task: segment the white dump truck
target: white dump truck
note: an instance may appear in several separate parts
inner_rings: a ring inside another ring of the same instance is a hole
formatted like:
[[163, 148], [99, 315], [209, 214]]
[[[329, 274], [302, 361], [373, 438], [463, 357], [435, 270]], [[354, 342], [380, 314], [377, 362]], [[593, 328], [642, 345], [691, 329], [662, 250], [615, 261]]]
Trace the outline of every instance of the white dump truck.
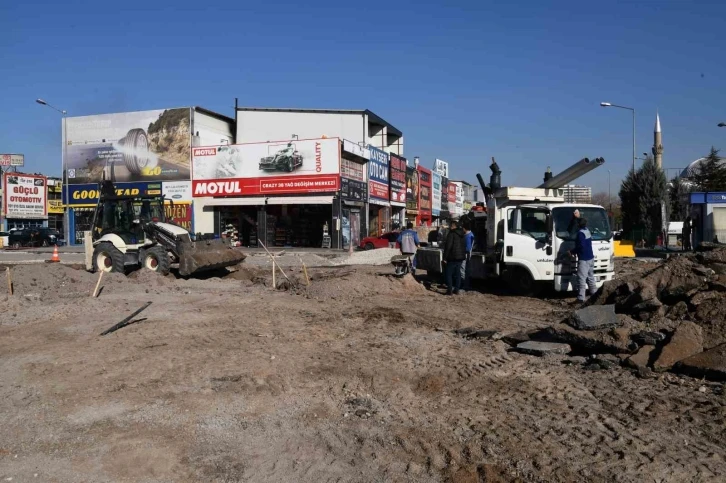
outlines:
[[[570, 291], [576, 288], [577, 259], [568, 254], [573, 249], [577, 227], [572, 214], [578, 209], [580, 216], [588, 219], [588, 227], [592, 235], [595, 258], [595, 276], [598, 287], [614, 276], [613, 236], [605, 209], [598, 205], [565, 203], [562, 186], [605, 163], [601, 157], [591, 161], [586, 157], [555, 177], [546, 172], [544, 183], [536, 188], [500, 187], [501, 172], [494, 159], [491, 167], [492, 173], [489, 186], [485, 186], [481, 177], [477, 176], [486, 196], [486, 207], [479, 206], [466, 215], [463, 223], [471, 226], [476, 238], [471, 259], [471, 275], [473, 279], [501, 278], [517, 293], [530, 294], [547, 285], [558, 291]], [[417, 268], [440, 274], [443, 270], [443, 251], [439, 248], [421, 248], [417, 254]]]

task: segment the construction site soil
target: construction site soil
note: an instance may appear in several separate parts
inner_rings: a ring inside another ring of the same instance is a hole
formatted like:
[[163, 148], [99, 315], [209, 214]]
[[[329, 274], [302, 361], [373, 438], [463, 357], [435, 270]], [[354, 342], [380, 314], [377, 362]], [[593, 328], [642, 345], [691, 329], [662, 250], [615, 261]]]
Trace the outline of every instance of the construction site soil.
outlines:
[[[188, 280], [141, 271], [128, 275], [104, 274], [99, 297], [91, 297], [99, 275], [66, 266], [43, 264], [11, 267], [14, 295], [0, 295], [0, 477], [3, 481], [86, 482], [520, 482], [539, 481], [576, 482], [663, 482], [718, 481], [726, 472], [726, 399], [721, 382], [664, 372], [644, 373], [607, 362], [616, 355], [599, 355], [594, 365], [576, 354], [527, 355], [512, 350], [517, 339], [569, 319], [572, 299], [551, 295], [539, 299], [509, 296], [496, 287], [485, 286], [460, 296], [446, 297], [434, 282], [392, 277], [392, 266], [351, 266], [308, 268], [307, 273], [298, 267], [284, 268], [290, 282], [278, 272], [278, 290], [272, 287], [270, 269], [242, 264], [238, 270]], [[654, 330], [673, 331], [679, 325], [664, 314], [680, 301], [688, 300], [682, 323], [704, 320], [682, 286], [659, 277], [669, 307], [622, 315], [634, 324], [656, 324]], [[667, 264], [618, 260], [619, 274], [624, 281], [645, 280]], [[98, 335], [148, 302], [153, 303], [123, 328], [104, 336]], [[704, 324], [709, 344], [717, 344], [724, 324]], [[723, 318], [723, 304], [710, 306]]]

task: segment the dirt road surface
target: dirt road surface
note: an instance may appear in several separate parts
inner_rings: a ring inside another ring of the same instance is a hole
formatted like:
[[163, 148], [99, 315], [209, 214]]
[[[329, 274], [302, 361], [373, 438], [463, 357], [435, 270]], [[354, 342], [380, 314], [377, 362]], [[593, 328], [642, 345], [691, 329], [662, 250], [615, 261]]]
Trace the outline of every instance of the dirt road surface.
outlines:
[[[569, 312], [564, 299], [543, 300], [478, 293], [446, 298], [409, 278], [389, 278], [390, 267], [335, 267], [311, 269], [312, 285], [289, 290], [272, 290], [269, 272], [250, 267], [221, 278], [182, 280], [141, 271], [129, 276], [105, 275], [100, 297], [89, 298], [98, 276], [65, 266], [30, 265], [13, 268], [15, 296], [0, 296], [0, 481], [86, 482], [493, 482], [528, 481], [659, 482], [718, 481], [726, 472], [724, 386], [669, 374], [643, 379], [622, 368], [591, 371], [561, 355], [540, 358], [516, 353], [502, 340], [465, 339], [450, 330], [470, 326], [510, 333], [556, 323]], [[132, 324], [102, 338], [99, 334], [149, 301], [153, 302]], [[299, 269], [288, 269], [294, 280], [305, 280]]]

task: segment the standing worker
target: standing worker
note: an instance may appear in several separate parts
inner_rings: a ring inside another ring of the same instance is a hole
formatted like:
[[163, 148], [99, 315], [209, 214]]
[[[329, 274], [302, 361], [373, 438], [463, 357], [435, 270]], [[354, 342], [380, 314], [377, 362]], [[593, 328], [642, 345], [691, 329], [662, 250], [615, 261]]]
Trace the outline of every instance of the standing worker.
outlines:
[[415, 254], [420, 245], [417, 232], [413, 228], [413, 223], [409, 222], [408, 221], [406, 229], [399, 233], [397, 241], [400, 245], [401, 253], [410, 257], [413, 256], [412, 267], [412, 274], [415, 275], [416, 263]]
[[470, 289], [471, 283], [470, 279], [471, 273], [471, 256], [474, 240], [474, 235], [468, 225], [464, 225], [464, 229], [465, 237], [466, 257], [462, 264], [461, 270], [462, 284], [462, 289], [466, 291]]
[[443, 257], [446, 263], [445, 273], [447, 285], [447, 295], [454, 295], [458, 294], [461, 287], [461, 277], [462, 263], [466, 258], [466, 244], [464, 231], [459, 227], [456, 220], [450, 221], [450, 229], [445, 242]]
[[682, 234], [682, 249], [685, 251], [689, 251], [692, 249], [691, 245], [692, 221], [690, 216], [688, 216], [683, 223]]
[[591, 295], [595, 293], [597, 289], [594, 276], [594, 255], [592, 247], [592, 239], [591, 234], [587, 227], [587, 220], [584, 218], [579, 218], [579, 229], [575, 241], [575, 247], [569, 254], [576, 255], [578, 259], [577, 273], [578, 283], [578, 290], [577, 303], [584, 303], [586, 291], [588, 287]]

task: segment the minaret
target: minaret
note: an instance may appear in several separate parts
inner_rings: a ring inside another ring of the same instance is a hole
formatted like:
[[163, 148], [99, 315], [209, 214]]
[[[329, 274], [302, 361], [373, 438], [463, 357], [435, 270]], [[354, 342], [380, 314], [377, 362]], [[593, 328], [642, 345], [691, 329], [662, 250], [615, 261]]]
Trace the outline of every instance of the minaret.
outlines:
[[662, 158], [663, 150], [661, 130], [660, 122], [658, 113], [656, 113], [656, 118], [654, 132], [654, 143], [652, 149], [652, 153], [654, 157], [655, 162], [658, 167], [662, 169]]

